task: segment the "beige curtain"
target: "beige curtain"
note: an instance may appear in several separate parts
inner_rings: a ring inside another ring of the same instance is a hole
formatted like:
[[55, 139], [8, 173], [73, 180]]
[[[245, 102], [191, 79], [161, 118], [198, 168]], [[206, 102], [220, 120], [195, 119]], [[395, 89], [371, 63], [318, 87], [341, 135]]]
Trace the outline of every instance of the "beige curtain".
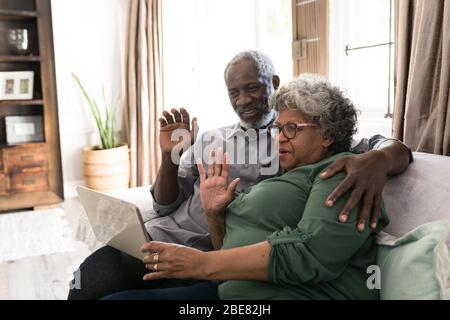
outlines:
[[131, 178], [130, 183], [131, 187], [147, 185], [154, 182], [161, 159], [158, 138], [158, 118], [162, 112], [163, 104], [162, 37], [162, 0], [132, 0], [130, 6], [128, 41], [127, 52], [127, 95], [128, 99], [126, 117], [128, 140], [130, 146], [131, 168]]
[[440, 154], [450, 156], [450, 15], [450, 0], [397, 0], [396, 9], [397, 14], [396, 25], [396, 47], [397, 51], [396, 64], [396, 91], [393, 133], [394, 137], [402, 140], [416, 151]]

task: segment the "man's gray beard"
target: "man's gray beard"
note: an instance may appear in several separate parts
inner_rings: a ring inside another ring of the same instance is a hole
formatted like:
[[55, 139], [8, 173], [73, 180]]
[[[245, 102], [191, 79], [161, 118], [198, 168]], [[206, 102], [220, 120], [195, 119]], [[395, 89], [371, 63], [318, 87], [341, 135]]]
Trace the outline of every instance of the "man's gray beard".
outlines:
[[249, 128], [257, 129], [261, 128], [266, 127], [275, 119], [276, 115], [275, 110], [271, 109], [271, 110], [265, 113], [264, 114], [261, 119], [255, 122], [247, 122], [244, 120], [240, 118], [240, 126], [244, 129], [251, 129]]

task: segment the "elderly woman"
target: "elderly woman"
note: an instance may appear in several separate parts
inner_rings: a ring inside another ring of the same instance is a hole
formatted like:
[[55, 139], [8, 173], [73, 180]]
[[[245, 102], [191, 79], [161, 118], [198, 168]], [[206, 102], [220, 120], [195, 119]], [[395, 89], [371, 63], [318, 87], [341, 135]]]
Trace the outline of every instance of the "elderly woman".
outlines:
[[[194, 291], [200, 298], [241, 299], [376, 299], [380, 296], [377, 290], [370, 290], [367, 285], [367, 268], [376, 263], [375, 233], [368, 228], [360, 234], [353, 225], [357, 223], [358, 214], [348, 215], [354, 223], [338, 223], [339, 208], [348, 200], [349, 194], [338, 200], [342, 203], [329, 208], [324, 204], [330, 192], [344, 179], [344, 174], [339, 174], [328, 180], [322, 180], [317, 176], [336, 160], [348, 154], [357, 119], [356, 111], [352, 103], [337, 89], [324, 80], [311, 77], [301, 77], [282, 87], [271, 99], [271, 106], [277, 110], [278, 118], [270, 130], [278, 134], [280, 166], [286, 171], [283, 175], [261, 182], [233, 200], [233, 194], [240, 179], [228, 183], [228, 158], [220, 150], [212, 156], [206, 173], [201, 162], [198, 163], [201, 182], [201, 201], [208, 219], [209, 229], [215, 248], [220, 250], [205, 252], [178, 245], [154, 242], [144, 245], [143, 250], [147, 254], [144, 261], [152, 272], [145, 276], [144, 281], [165, 278], [208, 280], [189, 287], [162, 289], [156, 295], [154, 290], [124, 293], [109, 298], [159, 298], [188, 299], [193, 297]], [[383, 209], [376, 232], [388, 224]]]

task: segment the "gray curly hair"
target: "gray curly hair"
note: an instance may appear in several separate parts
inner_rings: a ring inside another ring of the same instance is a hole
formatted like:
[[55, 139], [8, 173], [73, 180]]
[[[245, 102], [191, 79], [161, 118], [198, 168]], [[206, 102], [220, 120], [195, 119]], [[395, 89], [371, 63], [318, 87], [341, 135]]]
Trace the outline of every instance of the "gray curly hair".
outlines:
[[227, 73], [230, 67], [239, 63], [244, 60], [249, 60], [254, 62], [260, 76], [269, 81], [272, 81], [273, 76], [276, 75], [274, 64], [267, 54], [261, 51], [255, 50], [247, 50], [239, 53], [234, 56], [229, 62], [226, 67], [224, 71], [224, 77], [226, 81]]
[[338, 87], [332, 86], [326, 79], [313, 75], [303, 75], [298, 78], [282, 86], [271, 98], [269, 103], [271, 108], [275, 109], [278, 112], [287, 109], [291, 109], [298, 110], [312, 121], [320, 126], [323, 136], [334, 141], [330, 148], [334, 154], [349, 151], [351, 144], [353, 135], [357, 132], [356, 125], [358, 112], [353, 104]]

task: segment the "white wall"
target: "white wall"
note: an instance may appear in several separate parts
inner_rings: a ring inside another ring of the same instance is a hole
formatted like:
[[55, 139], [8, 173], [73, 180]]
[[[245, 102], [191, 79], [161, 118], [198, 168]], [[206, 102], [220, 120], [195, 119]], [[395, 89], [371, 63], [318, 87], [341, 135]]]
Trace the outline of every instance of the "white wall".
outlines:
[[[85, 87], [99, 102], [103, 101], [101, 93], [104, 84], [107, 98], [120, 96], [124, 101], [123, 79], [125, 63], [126, 34], [129, 0], [52, 0], [52, 12], [58, 101], [62, 159], [64, 181], [65, 197], [72, 197], [76, 195], [74, 189], [76, 185], [83, 184], [82, 151], [83, 147], [99, 143], [95, 124], [88, 108], [71, 76], [72, 71], [77, 74]], [[119, 129], [121, 111], [117, 115]]]

